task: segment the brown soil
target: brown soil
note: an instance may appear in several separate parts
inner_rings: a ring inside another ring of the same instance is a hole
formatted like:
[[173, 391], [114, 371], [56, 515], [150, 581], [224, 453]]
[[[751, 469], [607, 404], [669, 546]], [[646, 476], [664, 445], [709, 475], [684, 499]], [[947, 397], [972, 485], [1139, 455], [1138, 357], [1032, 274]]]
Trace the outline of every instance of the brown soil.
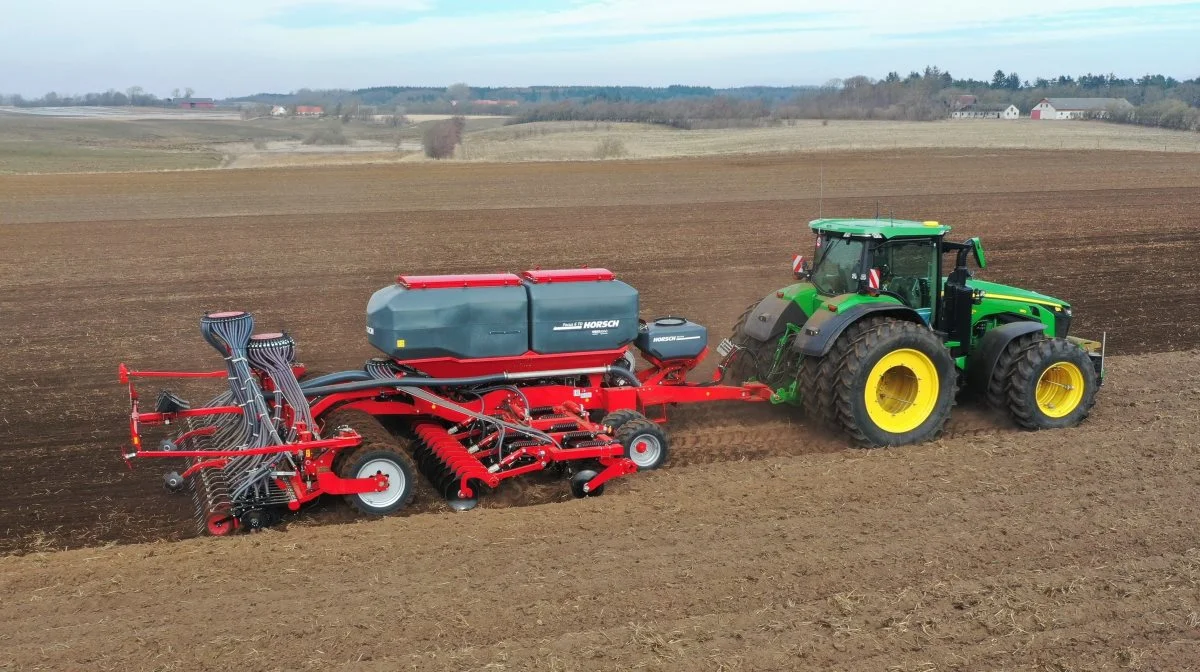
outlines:
[[[1186, 289], [1199, 238], [1200, 165], [1186, 157], [1142, 153], [890, 153], [618, 163], [346, 168], [205, 173], [0, 177], [1, 353], [0, 552], [25, 554], [0, 559], [0, 669], [277, 669], [355, 663], [362, 669], [737, 669], [1186, 669], [1200, 661], [1200, 560], [1193, 518], [1200, 467], [1194, 436], [1200, 389], [1200, 299]], [[364, 524], [316, 525], [350, 517], [336, 498], [277, 531], [233, 539], [98, 547], [109, 542], [170, 540], [194, 534], [189, 502], [162, 494], [157, 464], [127, 471], [119, 459], [126, 402], [114, 366], [208, 368], [217, 363], [196, 329], [204, 309], [252, 309], [263, 327], [289, 329], [309, 365], [326, 370], [354, 366], [372, 354], [360, 331], [365, 298], [399, 271], [420, 273], [604, 264], [641, 289], [645, 313], [683, 313], [723, 334], [746, 303], [786, 282], [788, 254], [811, 246], [804, 222], [819, 213], [870, 214], [882, 212], [955, 224], [955, 236], [982, 235], [989, 250], [990, 277], [1072, 300], [1080, 335], [1109, 334], [1111, 377], [1093, 417], [1079, 430], [1029, 435], [973, 406], [958, 407], [946, 439], [896, 451], [853, 451], [773, 407], [730, 405], [679, 409], [670, 424], [674, 454], [670, 469], [615, 482], [600, 499], [567, 502], [565, 483], [536, 478], [493, 493], [481, 511], [450, 516], [426, 489], [417, 492], [416, 515]], [[814, 197], [822, 165], [827, 179], [823, 205]]]

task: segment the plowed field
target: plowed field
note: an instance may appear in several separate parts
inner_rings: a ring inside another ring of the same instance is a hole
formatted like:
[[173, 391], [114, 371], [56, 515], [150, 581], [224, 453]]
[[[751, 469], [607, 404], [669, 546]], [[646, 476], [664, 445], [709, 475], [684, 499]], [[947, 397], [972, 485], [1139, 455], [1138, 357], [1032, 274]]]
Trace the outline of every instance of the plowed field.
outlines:
[[[1200, 301], [1190, 287], [1200, 243], [1200, 163], [1186, 154], [926, 151], [600, 163], [406, 166], [0, 177], [0, 554], [0, 669], [325, 669], [341, 663], [367, 669], [1184, 669], [1200, 667], [1200, 551], [1194, 515], [1199, 497]], [[279, 531], [231, 539], [191, 539], [191, 503], [164, 495], [155, 464], [128, 472], [120, 460], [126, 400], [114, 370], [121, 360], [141, 368], [209, 368], [218, 364], [196, 328], [205, 309], [250, 309], [262, 327], [285, 328], [297, 338], [301, 358], [315, 369], [351, 368], [373, 354], [361, 334], [366, 298], [399, 272], [432, 273], [604, 264], [642, 291], [643, 314], [682, 313], [723, 335], [746, 304], [787, 282], [789, 254], [812, 247], [805, 223], [819, 214], [870, 216], [877, 212], [954, 224], [954, 237], [981, 236], [989, 252], [989, 277], [1071, 300], [1080, 336], [1108, 332], [1111, 374], [1092, 419], [1077, 430], [1019, 433], [980, 407], [960, 405], [943, 440], [893, 451], [853, 451], [777, 408], [733, 405], [679, 409], [670, 425], [674, 454], [668, 469], [615, 482], [603, 498], [570, 502], [562, 482], [531, 481], [500, 491], [479, 511], [453, 515], [423, 490], [412, 515], [362, 524], [321, 525], [348, 518], [338, 501], [319, 507]]]

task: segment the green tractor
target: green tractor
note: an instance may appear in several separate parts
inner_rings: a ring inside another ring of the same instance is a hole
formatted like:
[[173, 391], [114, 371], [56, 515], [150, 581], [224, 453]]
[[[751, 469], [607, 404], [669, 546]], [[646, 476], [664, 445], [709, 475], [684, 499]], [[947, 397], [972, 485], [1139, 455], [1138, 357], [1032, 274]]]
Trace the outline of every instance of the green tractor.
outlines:
[[940, 435], [959, 391], [971, 390], [1011, 417], [1019, 427], [1032, 430], [1075, 426], [1089, 415], [1104, 374], [1104, 343], [1067, 336], [1073, 313], [1067, 302], [1034, 292], [974, 279], [967, 265], [972, 256], [979, 269], [987, 266], [979, 238], [957, 243], [944, 240], [951, 227], [932, 222], [867, 219], [818, 219], [809, 224], [818, 237], [812, 264], [797, 256], [792, 267], [797, 281], [750, 306], [736, 324], [733, 335], [719, 345], [721, 376], [733, 383], [759, 382], [773, 389], [772, 402], [801, 407], [810, 416], [865, 446], [892, 446], [928, 441]]

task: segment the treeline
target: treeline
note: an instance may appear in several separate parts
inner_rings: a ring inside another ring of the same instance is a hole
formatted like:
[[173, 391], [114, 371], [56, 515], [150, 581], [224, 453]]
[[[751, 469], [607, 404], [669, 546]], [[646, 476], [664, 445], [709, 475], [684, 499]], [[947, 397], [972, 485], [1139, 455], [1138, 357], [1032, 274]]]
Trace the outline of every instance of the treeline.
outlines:
[[1124, 98], [1135, 107], [1106, 117], [1111, 121], [1200, 131], [1200, 78], [1184, 81], [1162, 75], [1148, 75], [1135, 79], [1093, 74], [1024, 80], [1016, 73], [997, 71], [991, 81], [957, 79], [933, 65], [920, 72], [914, 71], [905, 76], [893, 71], [881, 79], [859, 76], [828, 82], [822, 87], [801, 91], [784, 101], [772, 101], [765, 98], [742, 100], [723, 95], [658, 103], [611, 102], [596, 100], [537, 105], [519, 110], [511, 123], [535, 121], [630, 121], [665, 125], [680, 128], [693, 128], [699, 125], [765, 125], [783, 123], [790, 119], [841, 119], [926, 121], [945, 118], [962, 104], [962, 96], [974, 96], [978, 105], [995, 106], [1017, 105], [1024, 115], [1044, 97], [1101, 97]]
[[564, 102], [526, 108], [513, 115], [507, 123], [514, 124], [542, 121], [606, 121], [648, 123], [683, 129], [689, 129], [708, 126], [724, 126], [737, 125], [736, 120], [751, 122], [771, 116], [771, 108], [765, 100], [740, 100], [726, 96], [716, 96], [711, 98], [669, 101], [652, 103], [594, 101], [583, 103]]
[[674, 85], [663, 87], [605, 86], [473, 87], [460, 82], [449, 87], [407, 87], [393, 86], [346, 90], [341, 89], [325, 90], [302, 89], [289, 93], [261, 93], [229, 100], [238, 103], [259, 103], [285, 106], [298, 104], [331, 107], [338, 104], [371, 106], [413, 114], [432, 113], [456, 113], [471, 114], [505, 112], [537, 106], [573, 103], [651, 104], [682, 100], [699, 100], [719, 97], [740, 100], [765, 101], [769, 104], [786, 101], [816, 87], [743, 87], [720, 89], [703, 86]]
[[[154, 94], [145, 92], [141, 86], [128, 87], [124, 92], [112, 89], [106, 91], [81, 94], [61, 94], [52, 91], [38, 98], [26, 98], [18, 94], [0, 94], [0, 104], [21, 107], [109, 106], [114, 107], [133, 105], [138, 106], [161, 106], [169, 103], [172, 98], [160, 98]], [[173, 98], [185, 97], [191, 98], [191, 89], [188, 89], [185, 96], [178, 91], [173, 92]]]

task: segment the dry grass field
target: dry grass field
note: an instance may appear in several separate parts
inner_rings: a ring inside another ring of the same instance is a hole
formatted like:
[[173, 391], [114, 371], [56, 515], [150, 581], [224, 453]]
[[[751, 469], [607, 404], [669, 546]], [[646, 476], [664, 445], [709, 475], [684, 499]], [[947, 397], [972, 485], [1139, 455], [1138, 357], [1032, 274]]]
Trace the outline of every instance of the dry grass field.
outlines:
[[[359, 121], [341, 125], [337, 120], [304, 118], [240, 120], [228, 113], [193, 113], [159, 109], [62, 116], [17, 113], [0, 109], [0, 174], [23, 173], [141, 171], [217, 168], [249, 168], [430, 162], [421, 151], [421, 139], [426, 127], [448, 115], [410, 115], [410, 125], [399, 128]], [[1023, 149], [1200, 152], [1200, 134], [1093, 122], [1049, 122], [985, 120], [952, 120], [936, 122], [834, 121], [801, 120], [774, 127], [685, 130], [639, 124], [592, 122], [548, 122], [505, 126], [505, 116], [470, 116], [465, 137], [453, 160], [500, 162], [662, 158], [717, 155], [896, 149]], [[304, 145], [304, 138], [326, 126], [338, 126], [348, 141], [343, 145]]]
[[1025, 120], [951, 120], [931, 122], [845, 121], [798, 120], [791, 124], [761, 128], [681, 130], [641, 124], [593, 122], [546, 122], [499, 127], [468, 134], [457, 156], [462, 159], [490, 161], [585, 160], [598, 158], [598, 142], [605, 140], [620, 142], [624, 158], [652, 158], [760, 153], [831, 151], [867, 151], [885, 149], [951, 149], [1127, 150], [1165, 152], [1200, 152], [1200, 134], [1093, 122], [1060, 123]]
[[[426, 164], [0, 177], [0, 372], [0, 601], [0, 670], [282, 669], [443, 670], [1177, 670], [1200, 669], [1200, 551], [1193, 512], [1200, 488], [1197, 418], [1200, 413], [1200, 298], [1184, 288], [1200, 241], [1200, 162], [1187, 152], [896, 149], [604, 162]], [[1034, 288], [1072, 301], [1079, 335], [1109, 334], [1109, 378], [1090, 421], [1074, 430], [1027, 434], [965, 399], [942, 440], [897, 450], [854, 451], [780, 408], [734, 405], [678, 409], [669, 425], [675, 451], [667, 469], [614, 482], [602, 498], [571, 500], [562, 481], [532, 480], [495, 493], [477, 511], [453, 515], [425, 488], [409, 515], [353, 524], [338, 500], [291, 518], [282, 529], [225, 539], [195, 538], [189, 502], [163, 494], [155, 464], [128, 472], [117, 454], [126, 435], [126, 399], [115, 366], [209, 368], [216, 364], [196, 325], [205, 309], [251, 309], [261, 325], [291, 332], [307, 365], [324, 370], [354, 367], [373, 354], [361, 334], [365, 301], [396, 275], [603, 264], [641, 290], [644, 315], [683, 314], [724, 335], [744, 305], [789, 281], [789, 256], [812, 245], [805, 223], [819, 213], [869, 216], [875, 209], [953, 224], [955, 239], [979, 234], [988, 248], [988, 279]]]

